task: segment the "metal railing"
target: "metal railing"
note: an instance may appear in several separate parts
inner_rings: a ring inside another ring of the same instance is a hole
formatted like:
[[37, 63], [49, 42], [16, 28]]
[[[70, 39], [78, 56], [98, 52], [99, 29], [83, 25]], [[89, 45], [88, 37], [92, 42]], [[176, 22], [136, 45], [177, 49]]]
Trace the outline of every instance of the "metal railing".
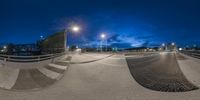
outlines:
[[125, 56], [129, 56], [133, 55], [138, 56], [147, 56], [145, 57], [150, 56], [151, 56], [159, 54], [161, 52], [135, 52], [127, 51], [129, 52], [124, 52]]
[[182, 51], [180, 52], [189, 56], [194, 57], [200, 59], [200, 52], [188, 51]]
[[7, 55], [0, 55], [0, 60], [2, 60], [6, 62], [8, 61], [11, 62], [37, 62], [46, 60], [53, 59], [60, 56], [64, 55], [66, 53], [56, 53], [54, 54], [41, 55], [37, 56], [21, 56]]

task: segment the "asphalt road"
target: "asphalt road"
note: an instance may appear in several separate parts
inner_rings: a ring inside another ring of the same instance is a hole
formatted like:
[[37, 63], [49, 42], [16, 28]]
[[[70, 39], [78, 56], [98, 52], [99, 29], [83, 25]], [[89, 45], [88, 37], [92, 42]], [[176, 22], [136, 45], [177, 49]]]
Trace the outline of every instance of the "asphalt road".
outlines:
[[190, 83], [185, 77], [181, 71], [177, 62], [176, 58], [175, 53], [164, 53], [149, 57], [139, 58], [127, 57], [126, 60], [128, 64], [130, 71], [134, 79], [140, 84], [144, 87], [154, 90], [158, 91], [169, 92], [181, 92], [194, 90], [198, 88]]

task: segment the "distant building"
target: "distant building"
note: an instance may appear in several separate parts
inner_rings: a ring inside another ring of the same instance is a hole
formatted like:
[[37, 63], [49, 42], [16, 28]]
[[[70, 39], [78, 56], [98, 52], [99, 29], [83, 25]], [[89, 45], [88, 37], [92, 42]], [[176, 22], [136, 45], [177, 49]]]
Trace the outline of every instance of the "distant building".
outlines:
[[126, 50], [136, 52], [154, 52], [159, 50], [159, 48], [157, 47], [147, 48], [149, 47], [137, 47], [133, 48], [125, 49]]
[[1, 49], [1, 54], [14, 55], [24, 56], [39, 55], [40, 53], [40, 51], [37, 45], [35, 44], [6, 44], [8, 45], [4, 45]]

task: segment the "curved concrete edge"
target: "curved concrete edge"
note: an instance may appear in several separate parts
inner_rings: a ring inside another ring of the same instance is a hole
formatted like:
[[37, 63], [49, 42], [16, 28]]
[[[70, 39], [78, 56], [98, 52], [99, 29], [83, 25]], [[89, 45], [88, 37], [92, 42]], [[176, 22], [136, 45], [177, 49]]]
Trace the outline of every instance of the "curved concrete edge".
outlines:
[[14, 69], [14, 70], [7, 68], [5, 70], [1, 69], [3, 72], [0, 73], [0, 87], [6, 89], [11, 89], [14, 85], [15, 84], [18, 77], [19, 71], [19, 69]]
[[[115, 64], [108, 62], [110, 63], [101, 63], [105, 61], [103, 60], [108, 60], [106, 59], [100, 60], [100, 63], [99, 61], [95, 63], [97, 63], [104, 66], [109, 66], [113, 68], [113, 67], [117, 68], [121, 68], [120, 71], [120, 77], [125, 77], [122, 79], [124, 79], [129, 82], [127, 83], [133, 87], [129, 87], [131, 88], [135, 88], [133, 89], [138, 90], [134, 92], [139, 95], [140, 94], [142, 95], [144, 93], [148, 93], [146, 94], [153, 93], [153, 95], [162, 94], [162, 93], [166, 93], [167, 92], [163, 92], [150, 89], [143, 86], [137, 82], [135, 78], [131, 75], [131, 72], [128, 66], [128, 64], [126, 60], [126, 58], [127, 56], [123, 54], [121, 55], [117, 55], [120, 57], [114, 58], [115, 55], [111, 57], [107, 58], [110, 59], [114, 60], [118, 62], [118, 64], [115, 63]], [[114, 71], [110, 72], [110, 73], [114, 73], [112, 72]], [[120, 64], [119, 62], [120, 60]], [[179, 93], [181, 93], [180, 91]], [[182, 93], [184, 93], [183, 91]], [[150, 98], [152, 98], [151, 96]], [[132, 100], [131, 98], [130, 100]]]
[[[35, 91], [43, 89], [50, 86], [54, 84], [58, 81], [63, 77], [65, 72], [68, 68], [68, 66], [64, 66], [55, 64], [53, 63], [51, 63], [46, 66], [44, 66], [40, 68], [31, 68], [26, 69], [22, 68], [14, 68], [3, 66], [0, 65], [0, 88], [4, 90], [13, 91]], [[54, 70], [57, 69], [58, 71]], [[63, 71], [60, 71], [61, 70]]]
[[194, 62], [196, 61], [188, 60], [178, 60], [178, 63], [180, 68], [185, 76], [188, 80], [189, 81], [195, 85], [199, 87], [200, 87], [200, 76], [199, 78], [200, 74], [200, 65], [199, 67], [200, 63]]
[[102, 58], [92, 60], [88, 61], [76, 62], [69, 61], [71, 62], [68, 63], [73, 64], [78, 64], [89, 63], [101, 60], [107, 58], [108, 58], [114, 55], [115, 54], [111, 54], [107, 56]]
[[186, 55], [180, 53], [180, 54], [188, 59], [184, 60], [177, 60], [178, 63], [180, 68], [182, 71], [184, 75], [187, 79], [189, 81], [193, 84], [200, 88], [200, 76], [199, 78], [200, 74], [200, 63], [197, 61], [200, 59], [193, 58]]

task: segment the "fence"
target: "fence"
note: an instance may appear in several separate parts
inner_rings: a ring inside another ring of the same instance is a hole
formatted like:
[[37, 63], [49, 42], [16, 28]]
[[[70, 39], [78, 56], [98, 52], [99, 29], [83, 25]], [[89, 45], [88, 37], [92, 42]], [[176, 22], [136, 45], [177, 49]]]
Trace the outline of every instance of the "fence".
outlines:
[[21, 56], [7, 55], [0, 55], [0, 60], [2, 60], [6, 62], [8, 61], [11, 62], [37, 62], [46, 60], [53, 59], [60, 56], [64, 55], [66, 53], [57, 53], [55, 54], [51, 54], [36, 56]]
[[192, 51], [182, 51], [180, 52], [189, 56], [194, 57], [200, 59], [200, 52]]

